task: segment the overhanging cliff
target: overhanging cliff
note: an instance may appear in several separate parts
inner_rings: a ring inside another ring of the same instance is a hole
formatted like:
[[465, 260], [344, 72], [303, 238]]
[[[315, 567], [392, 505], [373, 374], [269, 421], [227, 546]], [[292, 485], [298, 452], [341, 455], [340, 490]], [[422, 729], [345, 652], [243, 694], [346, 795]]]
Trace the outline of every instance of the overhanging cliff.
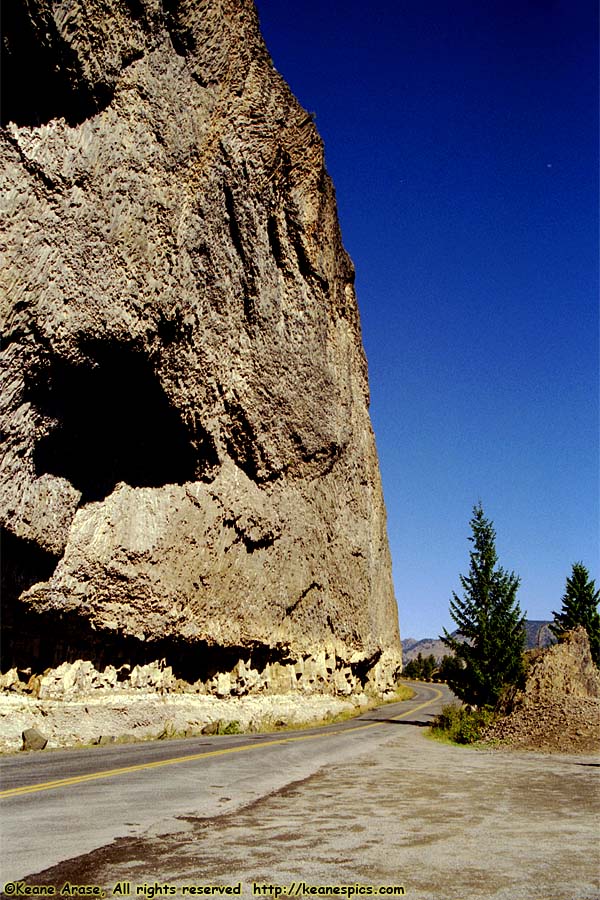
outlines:
[[400, 645], [377, 457], [368, 411], [368, 382], [350, 261], [341, 243], [333, 188], [324, 167], [322, 144], [312, 120], [270, 63], [251, 0], [114, 0], [109, 16], [101, 0], [16, 0], [3, 14], [4, 70], [2, 177], [5, 205], [3, 304], [2, 416], [5, 438], [0, 487], [5, 661], [19, 665], [51, 665], [81, 657], [110, 665], [126, 657], [143, 663], [163, 656], [186, 677], [230, 668], [235, 660], [296, 662], [324, 648], [363, 680], [376, 664], [379, 687], [392, 683], [400, 662]]

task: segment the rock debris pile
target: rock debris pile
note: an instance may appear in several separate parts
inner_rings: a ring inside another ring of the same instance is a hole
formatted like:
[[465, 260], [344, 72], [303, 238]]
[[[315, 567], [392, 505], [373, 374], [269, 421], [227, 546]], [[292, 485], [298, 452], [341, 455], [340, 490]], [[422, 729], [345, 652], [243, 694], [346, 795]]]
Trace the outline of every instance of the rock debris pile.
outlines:
[[18, 693], [6, 693], [0, 706], [0, 751], [7, 752], [86, 745], [199, 736], [203, 734], [219, 734], [268, 731], [355, 714], [368, 708], [373, 701], [364, 694], [356, 694], [349, 698], [318, 693], [310, 694], [269, 694], [222, 698], [211, 695], [198, 695], [170, 693], [158, 697], [156, 692], [138, 689], [110, 694], [98, 690], [84, 698], [38, 700]]
[[592, 661], [587, 634], [582, 626], [568, 634], [565, 641], [543, 650], [533, 651], [524, 689], [513, 693], [506, 701], [504, 711], [507, 715], [495, 723], [486, 733], [485, 740], [499, 740], [517, 748], [570, 752], [596, 752], [600, 750], [600, 673]]

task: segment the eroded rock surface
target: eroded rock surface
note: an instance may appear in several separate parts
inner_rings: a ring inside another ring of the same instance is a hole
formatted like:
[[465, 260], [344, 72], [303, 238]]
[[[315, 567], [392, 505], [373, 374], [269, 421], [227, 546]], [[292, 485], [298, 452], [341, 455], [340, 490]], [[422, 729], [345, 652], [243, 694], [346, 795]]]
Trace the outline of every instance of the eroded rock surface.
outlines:
[[600, 748], [600, 672], [593, 662], [586, 630], [580, 626], [567, 634], [563, 642], [531, 653], [524, 689], [512, 691], [505, 699], [501, 712], [505, 714], [487, 731], [486, 740], [500, 740], [512, 746], [562, 752], [598, 752]]
[[3, 16], [5, 68], [1, 140], [4, 213], [2, 420], [6, 437], [1, 472], [4, 621], [9, 666], [33, 666], [35, 671], [82, 657], [102, 668], [167, 658], [177, 677], [212, 677], [241, 660], [259, 671], [268, 663], [294, 664], [328, 646], [339, 661], [329, 685], [351, 664], [363, 683], [370, 669], [383, 688], [394, 680], [401, 659], [377, 456], [368, 413], [368, 383], [350, 261], [341, 243], [333, 187], [324, 167], [322, 144], [313, 123], [274, 68], [262, 41], [252, 0], [115, 0], [108, 9], [97, 0], [15, 0]]

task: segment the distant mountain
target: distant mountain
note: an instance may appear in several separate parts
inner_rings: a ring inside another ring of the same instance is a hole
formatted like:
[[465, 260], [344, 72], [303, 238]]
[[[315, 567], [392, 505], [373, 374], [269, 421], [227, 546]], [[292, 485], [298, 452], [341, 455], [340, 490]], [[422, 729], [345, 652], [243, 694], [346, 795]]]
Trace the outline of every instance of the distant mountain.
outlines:
[[[424, 656], [434, 655], [437, 661], [441, 660], [444, 655], [448, 655], [450, 651], [439, 638], [427, 638], [419, 640], [412, 638], [402, 640], [403, 658], [404, 664], [417, 657], [419, 652]], [[540, 620], [526, 620], [525, 624], [526, 642], [526, 649], [530, 649], [547, 646], [554, 641], [549, 628], [550, 621]], [[457, 635], [459, 631], [454, 631], [452, 636]]]
[[404, 664], [417, 657], [420, 652], [424, 657], [433, 654], [438, 663], [444, 655], [448, 655], [449, 651], [440, 639], [428, 638], [417, 640], [409, 638], [402, 641], [402, 654]]
[[526, 634], [526, 645], [527, 649], [532, 649], [541, 647], [545, 647], [554, 642], [555, 638], [549, 628], [550, 622], [542, 620], [526, 620], [525, 624]]

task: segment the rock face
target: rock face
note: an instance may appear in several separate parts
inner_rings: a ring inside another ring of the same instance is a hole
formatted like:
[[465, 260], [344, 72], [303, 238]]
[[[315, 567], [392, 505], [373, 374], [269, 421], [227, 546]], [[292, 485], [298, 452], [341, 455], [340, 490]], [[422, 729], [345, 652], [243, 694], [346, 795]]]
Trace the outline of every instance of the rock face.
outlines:
[[3, 14], [4, 65], [1, 144], [4, 211], [2, 418], [6, 438], [1, 473], [5, 663], [40, 669], [80, 658], [107, 666], [166, 658], [178, 678], [213, 678], [241, 661], [259, 671], [276, 661], [290, 667], [324, 649], [336, 659], [329, 686], [344, 668], [363, 683], [373, 669], [380, 688], [392, 683], [400, 663], [400, 645], [377, 457], [368, 412], [368, 382], [350, 261], [341, 243], [333, 188], [324, 166], [322, 144], [312, 120], [271, 65], [250, 0], [117, 0], [108, 7], [97, 0], [15, 0]]

